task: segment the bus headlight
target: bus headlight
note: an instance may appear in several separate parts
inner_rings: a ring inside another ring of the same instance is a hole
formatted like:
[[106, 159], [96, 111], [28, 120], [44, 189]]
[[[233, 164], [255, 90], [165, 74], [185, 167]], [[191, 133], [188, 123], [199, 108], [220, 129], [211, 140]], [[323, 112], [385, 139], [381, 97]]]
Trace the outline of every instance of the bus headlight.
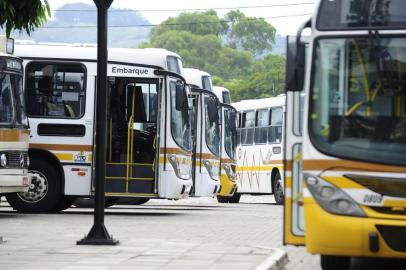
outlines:
[[232, 167], [228, 164], [224, 164], [223, 167], [229, 180], [234, 182], [235, 180], [235, 173]]
[[0, 164], [2, 167], [6, 167], [7, 165], [7, 157], [5, 153], [2, 153], [0, 157]]
[[319, 177], [309, 174], [304, 174], [305, 179], [307, 187], [314, 198], [321, 207], [326, 211], [333, 214], [351, 216], [362, 217], [366, 217], [365, 213], [359, 205], [347, 194], [342, 190], [338, 188], [334, 185]]
[[209, 160], [205, 159], [204, 161], [203, 159], [203, 164], [208, 172], [211, 179], [218, 181], [219, 179], [219, 164], [216, 162], [210, 162]]
[[186, 162], [186, 160], [182, 158], [182, 162], [179, 162], [178, 158], [174, 155], [169, 155], [168, 157], [169, 161], [173, 168], [177, 177], [182, 179], [186, 180], [190, 179], [191, 173], [191, 167], [190, 163]]

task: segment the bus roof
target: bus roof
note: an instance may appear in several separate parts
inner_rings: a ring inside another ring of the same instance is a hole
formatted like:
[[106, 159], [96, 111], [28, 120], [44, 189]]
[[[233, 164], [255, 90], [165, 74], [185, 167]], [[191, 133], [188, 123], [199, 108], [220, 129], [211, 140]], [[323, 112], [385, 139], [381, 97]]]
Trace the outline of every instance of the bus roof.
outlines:
[[[16, 42], [15, 51], [15, 55], [23, 58], [50, 59], [56, 59], [65, 60], [72, 59], [86, 61], [86, 60], [93, 61], [97, 60], [97, 46], [86, 44], [62, 44], [58, 43], [34, 44], [26, 42]], [[165, 49], [151, 48], [142, 49], [122, 48], [108, 48], [108, 57], [109, 61], [135, 64], [160, 67], [166, 70], [168, 69], [167, 64], [167, 57], [170, 56], [181, 58], [178, 54]]]
[[259, 109], [273, 107], [277, 107], [284, 106], [286, 97], [284, 94], [275, 97], [259, 99], [244, 100], [230, 104], [235, 107], [237, 111], [241, 111]]
[[208, 73], [204, 71], [198, 69], [192, 68], [184, 68], [184, 76], [187, 84], [193, 85], [199, 87], [199, 88], [203, 88], [203, 84], [202, 79], [203, 76], [210, 77], [212, 76]]

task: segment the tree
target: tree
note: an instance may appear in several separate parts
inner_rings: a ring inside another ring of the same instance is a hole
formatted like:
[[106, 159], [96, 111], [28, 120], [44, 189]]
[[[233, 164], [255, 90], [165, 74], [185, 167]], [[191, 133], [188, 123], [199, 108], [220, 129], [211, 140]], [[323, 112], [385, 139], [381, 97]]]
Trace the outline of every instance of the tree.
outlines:
[[275, 40], [275, 35], [276, 31], [274, 27], [268, 23], [262, 18], [246, 17], [241, 11], [237, 10], [235, 11], [231, 11], [225, 15], [225, 19], [229, 24], [229, 30], [226, 35], [226, 38], [228, 45], [234, 48], [246, 50], [252, 52], [254, 56], [258, 57], [263, 55], [263, 54], [272, 50], [272, 46]]
[[29, 34], [36, 28], [42, 25], [51, 15], [50, 7], [48, 1], [49, 0], [0, 0], [0, 24], [1, 28], [5, 28], [7, 37], [9, 37], [13, 29], [16, 29], [21, 31], [24, 30]]
[[171, 31], [186, 31], [200, 36], [207, 35], [213, 35], [218, 36], [226, 31], [228, 27], [226, 23], [220, 19], [215, 11], [211, 10], [204, 12], [182, 13], [178, 16], [174, 18], [172, 17], [164, 21], [158, 26], [154, 28], [151, 32], [151, 42], [158, 36], [166, 32]]

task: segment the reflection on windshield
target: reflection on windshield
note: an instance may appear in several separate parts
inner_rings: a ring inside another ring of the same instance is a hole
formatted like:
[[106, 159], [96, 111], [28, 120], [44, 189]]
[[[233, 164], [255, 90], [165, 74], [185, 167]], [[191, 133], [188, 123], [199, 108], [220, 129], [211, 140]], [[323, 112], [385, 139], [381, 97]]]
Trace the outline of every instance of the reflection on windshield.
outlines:
[[13, 89], [14, 85], [12, 83], [12, 75], [8, 74], [1, 74], [0, 77], [0, 87], [1, 85], [0, 94], [0, 123], [5, 124], [12, 124], [14, 120], [14, 110]]
[[[178, 145], [187, 150], [192, 150], [191, 137], [191, 125], [189, 115], [189, 108], [186, 106], [182, 108], [176, 108], [176, 83], [173, 81], [171, 81], [170, 84], [171, 109], [171, 131], [174, 139]], [[185, 95], [186, 97], [186, 92]]]
[[224, 123], [225, 127], [224, 146], [227, 154], [231, 159], [235, 159], [236, 138], [236, 112], [231, 110], [226, 109], [225, 111], [224, 109]]
[[[220, 137], [219, 116], [219, 109], [216, 103], [216, 108], [209, 108], [211, 107], [208, 103], [213, 102], [210, 97], [205, 97], [204, 101], [205, 105], [205, 136], [207, 145], [210, 151], [217, 156], [220, 156]], [[212, 116], [216, 113], [217, 113], [217, 117]], [[214, 114], [213, 110], [215, 110]]]
[[331, 39], [319, 41], [316, 48], [311, 99], [312, 105], [310, 117], [311, 133], [315, 143], [323, 150], [334, 155], [370, 161], [406, 165], [406, 44], [404, 38], [383, 38], [370, 36], [366, 38], [348, 39]]

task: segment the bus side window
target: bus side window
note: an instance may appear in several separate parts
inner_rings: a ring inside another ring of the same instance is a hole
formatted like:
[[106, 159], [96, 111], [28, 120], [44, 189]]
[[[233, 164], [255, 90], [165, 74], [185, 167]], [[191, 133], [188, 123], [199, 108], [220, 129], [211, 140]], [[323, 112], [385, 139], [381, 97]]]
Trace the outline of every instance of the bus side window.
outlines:
[[59, 63], [31, 62], [26, 67], [27, 78], [26, 85], [26, 103], [27, 111], [29, 116], [40, 117], [75, 118], [80, 118], [84, 115], [85, 109], [85, 70], [81, 63], [73, 64]]
[[254, 140], [256, 144], [266, 144], [267, 142], [267, 136], [269, 120], [269, 114], [268, 109], [261, 109], [256, 112], [256, 123]]
[[283, 110], [282, 106], [277, 108], [272, 108], [270, 111], [270, 120], [269, 122], [270, 124], [268, 132], [268, 143], [280, 143], [282, 139], [282, 130], [283, 114]]
[[252, 145], [253, 143], [254, 136], [255, 122], [255, 111], [248, 111], [243, 114], [243, 127], [245, 130], [244, 129], [241, 137], [242, 143], [242, 144], [247, 145]]

